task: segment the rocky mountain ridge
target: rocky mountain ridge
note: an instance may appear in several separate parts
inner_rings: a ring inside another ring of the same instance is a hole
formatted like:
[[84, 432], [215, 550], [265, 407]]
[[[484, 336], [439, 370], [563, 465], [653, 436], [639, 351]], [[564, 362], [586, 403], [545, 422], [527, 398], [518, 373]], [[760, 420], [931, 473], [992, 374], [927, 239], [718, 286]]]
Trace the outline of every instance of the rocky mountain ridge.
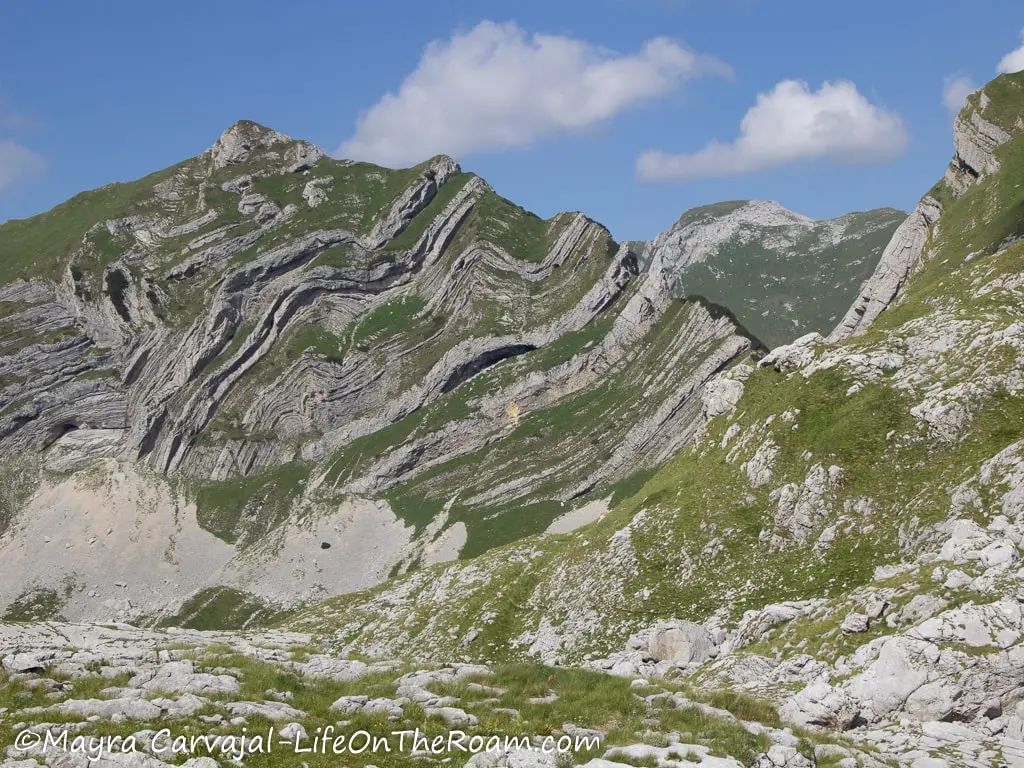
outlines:
[[[889, 211], [818, 225], [773, 206], [751, 203], [723, 218], [675, 230], [651, 243], [616, 244], [603, 227], [579, 213], [563, 213], [545, 222], [502, 199], [483, 181], [444, 156], [401, 172], [327, 157], [317, 147], [243, 120], [197, 157], [141, 180], [85, 193], [41, 217], [1, 225], [0, 449], [15, 457], [4, 468], [0, 553], [19, 576], [0, 587], [0, 602], [10, 615], [155, 621], [155, 594], [167, 613], [223, 602], [226, 588], [237, 605], [284, 607], [368, 587], [415, 567], [481, 552], [530, 534], [565, 529], [602, 515], [610, 498], [686, 446], [730, 393], [721, 389], [718, 405], [705, 403], [705, 384], [719, 370], [762, 346], [726, 306], [681, 292], [685, 264], [721, 262], [708, 257], [719, 239], [740, 237], [749, 245], [775, 236], [793, 254], [793, 227], [835, 245], [851, 230], [877, 235], [893, 224]], [[854, 291], [839, 284], [826, 299], [837, 313]], [[770, 303], [771, 285], [742, 312]], [[863, 271], [874, 257], [868, 252], [852, 266]]]

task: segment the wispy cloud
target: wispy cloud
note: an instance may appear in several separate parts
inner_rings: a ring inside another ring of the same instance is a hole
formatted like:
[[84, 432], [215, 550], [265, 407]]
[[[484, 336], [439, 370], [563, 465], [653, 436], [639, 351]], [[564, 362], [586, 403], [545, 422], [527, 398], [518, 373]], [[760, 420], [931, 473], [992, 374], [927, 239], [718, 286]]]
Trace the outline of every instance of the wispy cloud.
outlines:
[[637, 53], [620, 54], [579, 39], [559, 35], [529, 34], [516, 24], [485, 21], [468, 31], [428, 45], [415, 71], [407, 76], [396, 93], [389, 93], [359, 118], [355, 134], [337, 149], [338, 155], [390, 165], [408, 165], [441, 152], [461, 156], [490, 150], [526, 147], [555, 134], [582, 130], [668, 94], [693, 77], [730, 75], [729, 67], [712, 57], [696, 53], [665, 37], [648, 40]]
[[738, 138], [730, 143], [712, 142], [697, 152], [688, 154], [671, 154], [661, 151], [648, 151], [638, 158], [637, 171], [639, 177], [650, 182], [739, 175], [801, 160], [822, 159], [845, 163], [869, 163], [885, 161], [903, 152], [908, 141], [902, 119], [896, 114], [871, 104], [850, 81], [826, 82], [818, 91], [811, 91], [806, 83], [787, 79], [777, 84], [771, 92], [758, 94], [756, 104], [748, 110], [741, 122]]
[[942, 100], [946, 109], [955, 114], [959, 112], [965, 103], [967, 96], [978, 88], [971, 78], [959, 74], [945, 77], [943, 87]]
[[0, 121], [8, 130], [18, 133], [25, 133], [38, 131], [42, 125], [41, 121], [36, 117], [30, 114], [17, 111], [10, 110], [6, 111], [0, 111]]
[[46, 170], [47, 162], [44, 158], [13, 140], [9, 139], [0, 139], [0, 197], [17, 185], [23, 182], [36, 178]]
[[1022, 44], [1020, 46], [1004, 56], [1000, 61], [997, 67], [997, 73], [1004, 74], [1018, 72], [1024, 70], [1024, 30], [1022, 30], [1021, 35]]
[[39, 120], [24, 112], [15, 109], [8, 101], [0, 86], [0, 197], [4, 196], [22, 183], [36, 178], [45, 172], [48, 164], [45, 158], [31, 150], [22, 143], [22, 137], [37, 130], [41, 124]]

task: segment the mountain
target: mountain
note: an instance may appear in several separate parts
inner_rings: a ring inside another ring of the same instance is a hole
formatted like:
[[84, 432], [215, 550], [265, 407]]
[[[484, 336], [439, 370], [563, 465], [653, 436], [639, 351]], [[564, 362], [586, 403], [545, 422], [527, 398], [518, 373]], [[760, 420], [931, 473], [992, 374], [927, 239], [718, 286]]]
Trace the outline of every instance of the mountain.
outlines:
[[[137, 181], [84, 193], [40, 217], [0, 225], [0, 452], [12, 457], [3, 470], [0, 554], [16, 576], [0, 585], [0, 606], [11, 615], [62, 615], [74, 619], [171, 620], [180, 606], [204, 605], [228, 587], [243, 604], [282, 608], [376, 585], [393, 575], [590, 520], [694, 438], [707, 415], [703, 387], [715, 372], [764, 345], [754, 332], [766, 311], [802, 332], [843, 311], [857, 292], [849, 277], [833, 285], [834, 275], [862, 273], [879, 255], [866, 246], [895, 221], [889, 210], [817, 224], [767, 203], [694, 212], [654, 242], [617, 244], [605, 228], [576, 212], [542, 220], [504, 199], [446, 156], [400, 171], [326, 157], [317, 147], [243, 120], [195, 158]], [[824, 270], [829, 288], [816, 291], [792, 266], [812, 260]], [[754, 290], [735, 253], [741, 240], [765, 277]], [[694, 270], [712, 262], [722, 273], [720, 289], [699, 280]], [[742, 295], [738, 316], [718, 299]], [[680, 295], [681, 282], [704, 295]]]
[[667, 252], [668, 270], [677, 277], [676, 291], [681, 297], [699, 295], [731, 309], [740, 323], [771, 349], [811, 332], [828, 333], [838, 322], [862, 283], [871, 276], [896, 227], [906, 219], [906, 213], [890, 209], [848, 214], [833, 220], [817, 221], [789, 211], [775, 203], [755, 201], [733, 201], [693, 209], [684, 213], [674, 226], [651, 243], [653, 249]]

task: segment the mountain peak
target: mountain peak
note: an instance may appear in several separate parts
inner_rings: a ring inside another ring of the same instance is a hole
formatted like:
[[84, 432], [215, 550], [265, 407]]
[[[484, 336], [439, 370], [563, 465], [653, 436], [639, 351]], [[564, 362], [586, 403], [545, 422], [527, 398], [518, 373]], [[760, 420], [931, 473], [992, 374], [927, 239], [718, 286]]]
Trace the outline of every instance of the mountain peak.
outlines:
[[442, 182], [453, 175], [462, 172], [462, 168], [455, 159], [445, 154], [439, 154], [432, 157], [422, 164], [425, 173], [433, 173]]
[[[225, 130], [209, 150], [215, 169], [244, 163], [262, 150], [269, 150], [279, 145], [291, 144], [294, 140], [290, 137], [253, 121], [244, 119], [238, 121]], [[303, 156], [315, 156], [310, 165], [324, 155], [322, 150], [306, 142], [301, 142], [305, 150]]]
[[720, 221], [725, 226], [746, 226], [753, 225], [766, 227], [800, 225], [810, 225], [815, 223], [813, 219], [790, 210], [775, 201], [751, 200], [733, 200], [701, 206], [687, 210], [680, 217], [669, 232], [676, 232], [696, 226], [701, 226], [713, 221]]

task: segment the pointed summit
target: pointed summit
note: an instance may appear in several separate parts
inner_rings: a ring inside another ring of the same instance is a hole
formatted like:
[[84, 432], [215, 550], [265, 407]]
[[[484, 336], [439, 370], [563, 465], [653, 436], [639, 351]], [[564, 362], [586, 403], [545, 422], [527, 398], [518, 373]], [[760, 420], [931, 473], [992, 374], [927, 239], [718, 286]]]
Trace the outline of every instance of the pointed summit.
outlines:
[[278, 146], [290, 145], [286, 157], [287, 164], [286, 171], [299, 171], [311, 167], [324, 155], [323, 149], [304, 141], [297, 141], [286, 135], [250, 120], [239, 120], [221, 134], [209, 151], [215, 168], [219, 169], [227, 166], [245, 163], [255, 155]]
[[240, 120], [224, 131], [211, 148], [211, 154], [216, 168], [242, 163], [249, 159], [254, 152], [262, 148], [269, 148], [277, 144], [283, 144], [291, 141], [290, 137], [249, 120]]

